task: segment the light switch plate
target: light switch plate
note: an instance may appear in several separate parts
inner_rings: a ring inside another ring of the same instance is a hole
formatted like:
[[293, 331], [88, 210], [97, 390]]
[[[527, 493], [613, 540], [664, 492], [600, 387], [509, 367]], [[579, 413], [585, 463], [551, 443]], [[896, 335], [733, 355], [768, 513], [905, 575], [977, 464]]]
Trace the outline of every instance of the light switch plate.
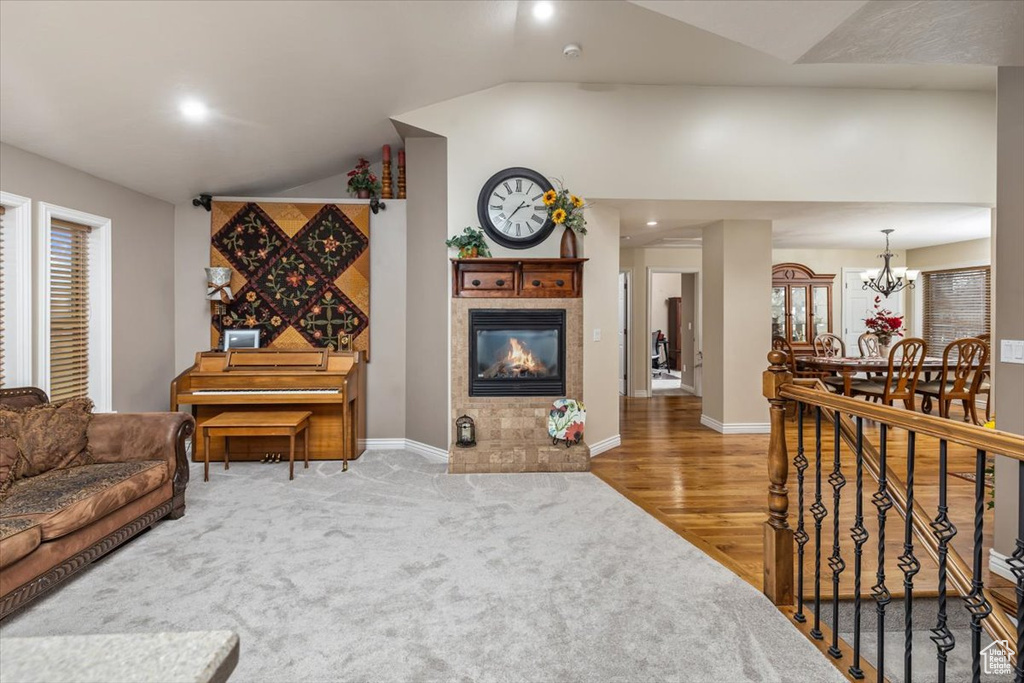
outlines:
[[1000, 343], [1000, 362], [1005, 363], [1024, 364], [1024, 340], [1013, 340], [1003, 339]]
[[596, 342], [600, 342], [602, 338], [601, 328], [595, 328], [593, 331], [593, 341]]

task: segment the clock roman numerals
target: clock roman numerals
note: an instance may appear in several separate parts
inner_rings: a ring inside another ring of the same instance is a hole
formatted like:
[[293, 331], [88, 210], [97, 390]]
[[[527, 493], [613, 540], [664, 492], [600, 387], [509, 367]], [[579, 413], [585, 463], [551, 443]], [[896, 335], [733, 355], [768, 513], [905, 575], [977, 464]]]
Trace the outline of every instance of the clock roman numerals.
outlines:
[[504, 208], [503, 207], [500, 203], [496, 205], [489, 205], [489, 209], [494, 210], [500, 211]]
[[508, 182], [505, 182], [502, 184], [508, 194], [512, 194], [513, 190], [512, 191], [511, 187]]
[[536, 201], [542, 197], [543, 197], [543, 193], [535, 195], [531, 199], [531, 201]]
[[497, 197], [500, 201], [504, 201], [506, 198], [498, 193], [496, 190], [494, 193], [493, 191], [493, 196]]
[[545, 219], [535, 214], [531, 216], [531, 219], [539, 224], [543, 224]]

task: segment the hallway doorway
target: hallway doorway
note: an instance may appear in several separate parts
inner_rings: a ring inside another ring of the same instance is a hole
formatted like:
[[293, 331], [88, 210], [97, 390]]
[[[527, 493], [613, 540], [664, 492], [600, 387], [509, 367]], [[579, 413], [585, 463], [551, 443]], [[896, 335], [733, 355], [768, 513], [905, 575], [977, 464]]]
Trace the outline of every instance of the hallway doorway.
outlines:
[[650, 367], [648, 397], [673, 395], [692, 396], [697, 394], [699, 309], [699, 274], [691, 270], [650, 268], [648, 274], [647, 311], [647, 337], [650, 341]]

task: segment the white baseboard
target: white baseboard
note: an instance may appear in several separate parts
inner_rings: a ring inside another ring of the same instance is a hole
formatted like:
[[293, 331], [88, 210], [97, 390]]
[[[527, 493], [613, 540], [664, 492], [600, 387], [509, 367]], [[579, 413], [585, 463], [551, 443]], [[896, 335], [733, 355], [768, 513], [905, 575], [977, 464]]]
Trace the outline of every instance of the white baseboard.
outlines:
[[999, 552], [992, 548], [989, 552], [989, 568], [992, 573], [996, 574], [1012, 582], [1016, 583], [1016, 579], [1008, 562], [1009, 556]]
[[648, 398], [648, 392], [644, 389], [638, 389], [633, 392], [633, 397], [638, 398]]
[[590, 456], [593, 457], [618, 447], [621, 445], [621, 436], [618, 434], [593, 444], [589, 444], [590, 452]]
[[701, 424], [708, 427], [713, 430], [722, 434], [765, 434], [770, 433], [770, 423], [723, 423], [703, 413], [700, 420]]
[[409, 439], [399, 438], [377, 438], [375, 439], [366, 439], [364, 443], [365, 450], [407, 450], [437, 462], [448, 463], [448, 454], [446, 450]]
[[695, 387], [694, 387], [690, 385], [681, 384], [681, 389], [685, 391], [687, 391], [691, 393], [696, 393], [695, 391]]

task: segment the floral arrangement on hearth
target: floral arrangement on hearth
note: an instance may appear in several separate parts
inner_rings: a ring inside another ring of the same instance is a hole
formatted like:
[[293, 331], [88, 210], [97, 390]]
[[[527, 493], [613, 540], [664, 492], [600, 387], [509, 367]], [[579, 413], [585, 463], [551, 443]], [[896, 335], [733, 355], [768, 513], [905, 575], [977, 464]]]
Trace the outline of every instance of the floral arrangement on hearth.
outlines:
[[381, 184], [376, 176], [370, 169], [370, 163], [367, 159], [360, 157], [355, 168], [348, 172], [348, 191], [360, 198], [369, 198], [373, 196], [379, 196], [381, 189]]
[[874, 300], [874, 312], [873, 316], [865, 319], [865, 324], [870, 332], [878, 336], [880, 344], [887, 347], [891, 342], [893, 336], [902, 337], [904, 320], [903, 316], [896, 315], [891, 311], [881, 307], [881, 297], [876, 296]]
[[584, 213], [585, 203], [583, 199], [569, 192], [560, 181], [556, 181], [559, 186], [558, 190], [553, 189], [546, 192], [543, 196], [543, 204], [547, 206], [549, 218], [557, 225], [561, 225], [583, 235], [587, 235], [586, 224]]

